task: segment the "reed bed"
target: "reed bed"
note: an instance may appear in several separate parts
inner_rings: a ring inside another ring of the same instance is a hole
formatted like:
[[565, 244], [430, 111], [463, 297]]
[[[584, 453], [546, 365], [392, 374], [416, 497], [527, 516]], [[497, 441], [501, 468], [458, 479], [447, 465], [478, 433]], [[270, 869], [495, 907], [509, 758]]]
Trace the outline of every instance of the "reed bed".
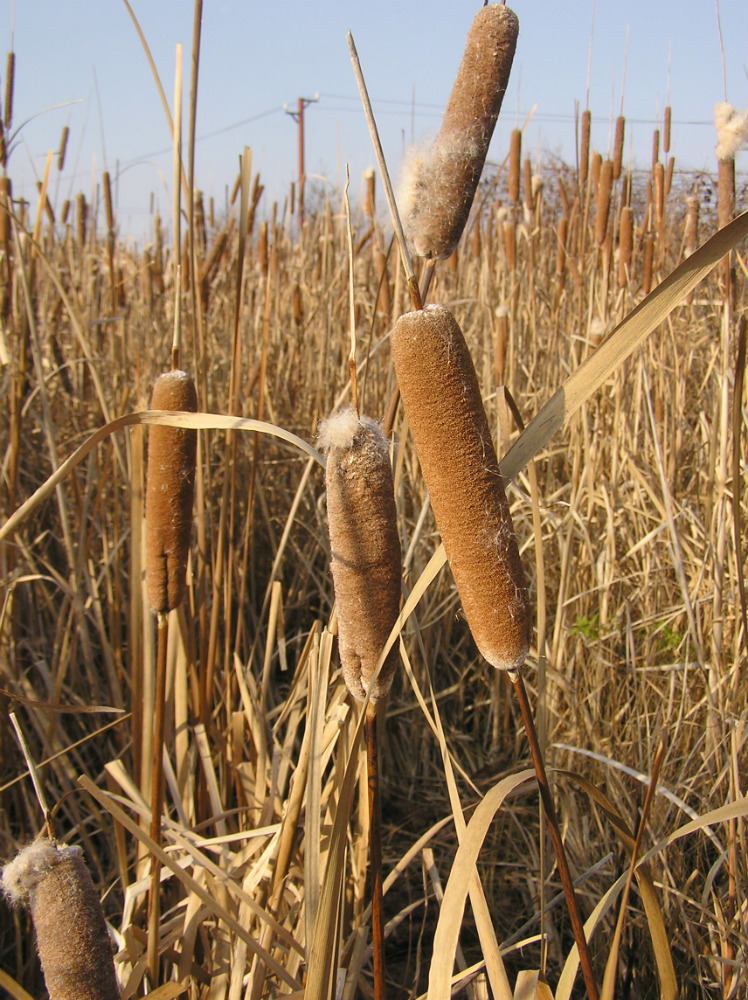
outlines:
[[[16, 711], [62, 839], [82, 846], [113, 937], [121, 996], [143, 996], [157, 985], [147, 975], [148, 856], [157, 857], [161, 869], [160, 980], [181, 983], [188, 997], [256, 998], [301, 992], [311, 945], [328, 901], [328, 860], [340, 869], [340, 917], [329, 945], [345, 997], [370, 993], [366, 864], [369, 821], [364, 767], [356, 765], [361, 711], [347, 695], [334, 647], [332, 583], [321, 462], [267, 432], [269, 424], [313, 443], [320, 421], [347, 401], [348, 251], [342, 203], [307, 190], [303, 227], [287, 203], [265, 205], [257, 178], [227, 219], [203, 214], [193, 270], [170, 246], [157, 216], [149, 244], [137, 247], [117, 234], [117, 221], [79, 194], [72, 217], [31, 208], [37, 230], [0, 228], [2, 524], [98, 427], [147, 407], [150, 388], [170, 355], [176, 280], [183, 310], [180, 364], [194, 376], [200, 413], [263, 421], [226, 435], [206, 421], [198, 431], [194, 516], [183, 603], [170, 613], [165, 713], [165, 807], [159, 845], [150, 836], [156, 648], [145, 575], [145, 433], [139, 421], [108, 435], [0, 540], [0, 856], [10, 859], [45, 822], [7, 716]], [[550, 768], [573, 772], [554, 778], [560, 824], [586, 916], [627, 868], [626, 847], [616, 823], [635, 833], [661, 736], [665, 751], [642, 839], [645, 850], [694, 819], [694, 830], [649, 860], [676, 974], [687, 996], [739, 996], [746, 958], [746, 831], [740, 810], [707, 826], [699, 818], [744, 798], [747, 615], [743, 596], [746, 440], [742, 372], [746, 289], [744, 255], [735, 255], [730, 270], [731, 324], [724, 326], [725, 272], [711, 274], [611, 376], [508, 489], [507, 497], [537, 622], [524, 673]], [[577, 168], [548, 159], [519, 193], [519, 142], [514, 172], [490, 167], [478, 190], [466, 237], [432, 279], [430, 298], [451, 311], [471, 350], [499, 457], [517, 436], [511, 402], [527, 421], [631, 309], [716, 227], [715, 179], [675, 172], [657, 193], [657, 170], [628, 174], [584, 148]], [[404, 627], [380, 747], [388, 992], [405, 998], [425, 992], [439, 902], [466, 822], [493, 788], [525, 761], [521, 721], [505, 677], [479, 658], [449, 576], [442, 572], [430, 583]], [[496, 814], [476, 864], [510, 980], [542, 965], [555, 985], [572, 944], [554, 870], [547, 870], [535, 788], [521, 784]], [[410, 303], [369, 185], [367, 207], [354, 214], [355, 315], [359, 345], [358, 393], [362, 412], [384, 417], [394, 386], [388, 334]], [[423, 580], [438, 539], [405, 417], [397, 413], [392, 459], [405, 595]], [[0, 984], [14, 997], [43, 990], [29, 916], [1, 908]], [[643, 896], [631, 895], [619, 960], [622, 995], [660, 995]], [[468, 907], [458, 956], [471, 998], [485, 995], [484, 948]], [[609, 913], [591, 939], [593, 959], [602, 970], [614, 919]], [[241, 282], [241, 338], [233, 341], [238, 274]], [[747, 208], [745, 183], [737, 175], [735, 212]]]

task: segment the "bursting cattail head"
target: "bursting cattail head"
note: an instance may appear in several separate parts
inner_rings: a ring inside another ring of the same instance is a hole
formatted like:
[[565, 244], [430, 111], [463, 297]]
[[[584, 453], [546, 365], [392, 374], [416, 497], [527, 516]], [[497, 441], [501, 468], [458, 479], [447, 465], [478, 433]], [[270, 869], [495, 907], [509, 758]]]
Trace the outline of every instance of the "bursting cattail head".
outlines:
[[403, 403], [437, 523], [470, 630], [482, 655], [497, 669], [516, 670], [522, 665], [529, 648], [531, 632], [531, 610], [515, 533], [473, 363], [458, 324], [446, 308], [438, 304], [400, 317], [391, 338], [392, 353]]
[[[195, 429], [155, 425], [150, 428], [146, 488], [146, 579], [149, 605], [156, 614], [165, 614], [180, 605], [186, 586], [186, 569], [191, 533], [197, 434]], [[151, 409], [196, 412], [198, 407], [195, 384], [185, 371], [171, 371], [160, 376], [155, 382], [151, 402]]]
[[[326, 470], [327, 506], [341, 663], [346, 685], [353, 696], [362, 701], [370, 684], [379, 658], [399, 612], [401, 585], [401, 553], [397, 526], [392, 475], [387, 442], [375, 421], [359, 417], [353, 409], [347, 409], [330, 417], [319, 426], [319, 445], [327, 455]], [[396, 645], [388, 655], [372, 688], [371, 701], [375, 703], [389, 692], [399, 655]]]
[[429, 147], [412, 151], [406, 159], [401, 182], [401, 210], [416, 255], [440, 260], [448, 257], [458, 243], [468, 217], [510, 74], [519, 29], [517, 16], [504, 4], [490, 4], [477, 11], [468, 33], [464, 55], [456, 76], [438, 135]]
[[38, 950], [49, 1000], [118, 1000], [119, 994], [114, 969], [112, 950], [99, 899], [79, 847], [60, 845], [41, 838], [27, 846], [2, 870], [2, 892], [11, 904], [29, 906], [35, 930]]
[[715, 153], [719, 161], [732, 159], [737, 151], [748, 144], [748, 110], [744, 115], [737, 111], [727, 102], [721, 102], [714, 105], [714, 120], [717, 133], [717, 145]]

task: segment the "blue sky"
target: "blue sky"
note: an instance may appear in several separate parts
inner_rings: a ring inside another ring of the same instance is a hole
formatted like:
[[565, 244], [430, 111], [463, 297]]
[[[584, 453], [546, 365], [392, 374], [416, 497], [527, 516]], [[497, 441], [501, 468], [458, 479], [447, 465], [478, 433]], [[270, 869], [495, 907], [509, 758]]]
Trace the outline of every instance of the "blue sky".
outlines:
[[[353, 31], [391, 172], [396, 175], [404, 146], [436, 132], [478, 0], [420, 2], [312, 0], [204, 0], [197, 124], [196, 183], [222, 210], [245, 144], [266, 188], [264, 207], [284, 199], [297, 170], [296, 127], [283, 105], [295, 110], [297, 97], [320, 97], [306, 113], [306, 170], [336, 188], [349, 162], [353, 196], [361, 191], [361, 173], [374, 162], [346, 46], [346, 30]], [[88, 199], [104, 168], [118, 179], [115, 189], [120, 234], [149, 239], [151, 193], [164, 218], [170, 214], [171, 162], [169, 131], [143, 50], [123, 0], [0, 0], [0, 38], [17, 53], [13, 128], [21, 127], [8, 166], [15, 194], [33, 200], [48, 148], [57, 149], [63, 125], [70, 126], [70, 138], [64, 170], [51, 174], [50, 199], [57, 206], [81, 189]], [[649, 164], [652, 132], [669, 100], [673, 110], [672, 148], [677, 166], [712, 170], [714, 163], [713, 104], [725, 98], [743, 112], [748, 104], [748, 1], [719, 0], [726, 73], [725, 94], [715, 0], [595, 0], [588, 101], [593, 115], [593, 147], [608, 151], [610, 117], [619, 114], [625, 55], [623, 110], [627, 118], [626, 156], [641, 166]], [[573, 161], [575, 103], [586, 106], [593, 0], [511, 0], [520, 21], [520, 35], [512, 75], [488, 159], [503, 159], [510, 129], [533, 113], [525, 132], [524, 151], [534, 157], [547, 150]], [[153, 54], [168, 100], [172, 104], [176, 42], [183, 44], [185, 110], [187, 102], [193, 11], [193, 0], [130, 0]], [[738, 169], [748, 168], [748, 153], [740, 152]]]

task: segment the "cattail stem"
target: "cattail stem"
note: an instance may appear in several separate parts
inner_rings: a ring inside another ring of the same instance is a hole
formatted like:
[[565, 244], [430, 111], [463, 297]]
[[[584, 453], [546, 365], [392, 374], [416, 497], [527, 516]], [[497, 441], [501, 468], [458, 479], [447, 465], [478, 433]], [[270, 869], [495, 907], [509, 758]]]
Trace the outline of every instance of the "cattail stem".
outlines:
[[534, 722], [521, 672], [517, 670], [509, 673], [520, 709], [547, 821], [564, 894], [579, 955], [579, 962], [587, 993], [588, 1000], [598, 1000], [598, 992], [593, 972], [582, 920], [557, 819], [553, 800]]
[[[157, 639], [156, 684], [154, 704], [154, 728], [153, 745], [151, 838], [159, 847], [161, 843], [161, 817], [164, 795], [163, 747], [164, 741], [164, 718], [167, 660], [168, 614], [158, 614]], [[152, 988], [158, 984], [160, 901], [160, 864], [154, 855], [152, 861], [148, 906], [148, 932], [147, 963]]]
[[371, 886], [370, 891], [371, 897], [374, 994], [375, 1000], [385, 1000], [386, 991], [385, 984], [383, 897], [382, 849], [381, 832], [381, 816], [376, 709], [370, 702], [366, 709], [365, 730], [369, 815], [369, 861]]

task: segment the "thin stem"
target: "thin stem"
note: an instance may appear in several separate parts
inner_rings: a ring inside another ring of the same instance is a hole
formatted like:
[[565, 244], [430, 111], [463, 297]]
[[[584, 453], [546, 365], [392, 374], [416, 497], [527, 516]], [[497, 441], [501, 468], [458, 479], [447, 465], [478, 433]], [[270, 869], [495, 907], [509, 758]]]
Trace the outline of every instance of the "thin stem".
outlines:
[[523, 680], [519, 671], [508, 672], [518, 700], [531, 755], [544, 808], [564, 894], [579, 955], [579, 962], [587, 993], [588, 1000], [598, 1000], [598, 992], [593, 972], [582, 920], [558, 824], [553, 800], [538, 739]]
[[411, 299], [414, 309], [422, 308], [419, 292], [396, 203], [392, 186], [370, 101], [352, 34], [348, 32], [347, 37], [349, 52], [374, 150], [382, 179], [391, 220], [398, 243]]
[[[154, 704], [154, 727], [152, 783], [152, 809], [150, 837], [158, 847], [161, 842], [161, 816], [164, 794], [164, 775], [162, 758], [164, 737], [164, 709], [166, 682], [168, 624], [168, 615], [160, 613], [158, 617], [157, 643], [156, 684]], [[152, 856], [152, 862], [148, 906], [148, 928], [147, 965], [152, 988], [158, 985], [160, 902], [160, 865], [156, 857]]]
[[385, 1000], [384, 924], [382, 899], [383, 889], [381, 827], [377, 729], [375, 708], [370, 703], [366, 709], [365, 730], [370, 826], [370, 856], [373, 958], [374, 978], [374, 1000]]

